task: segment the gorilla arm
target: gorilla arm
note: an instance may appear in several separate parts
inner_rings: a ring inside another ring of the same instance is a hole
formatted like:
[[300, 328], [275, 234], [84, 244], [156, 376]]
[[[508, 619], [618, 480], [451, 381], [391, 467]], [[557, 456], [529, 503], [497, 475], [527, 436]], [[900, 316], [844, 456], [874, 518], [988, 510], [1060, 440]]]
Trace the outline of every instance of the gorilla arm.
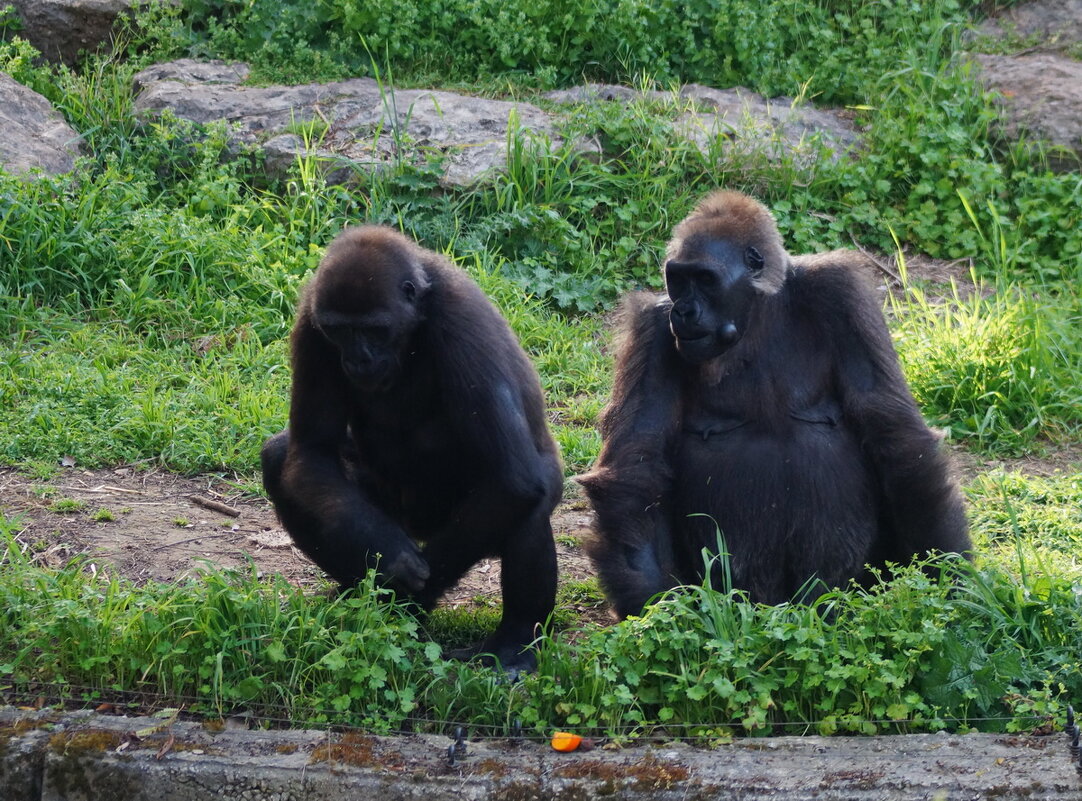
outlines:
[[668, 302], [654, 295], [639, 293], [628, 296], [621, 309], [621, 336], [616, 361], [613, 394], [601, 418], [604, 446], [593, 470], [579, 479], [592, 503], [597, 517], [597, 536], [589, 547], [602, 583], [620, 618], [639, 613], [650, 597], [680, 583], [674, 561], [669, 502], [673, 474], [671, 448], [681, 420], [681, 370], [668, 325]]
[[838, 251], [795, 261], [811, 267], [793, 278], [795, 294], [808, 299], [810, 311], [819, 316], [829, 328], [825, 333], [834, 348], [835, 372], [845, 416], [854, 426], [878, 481], [882, 535], [873, 562], [889, 561], [904, 563], [933, 551], [967, 553], [971, 548], [962, 500], [950, 473], [949, 460], [941, 451], [939, 437], [926, 425], [906, 383], [877, 299], [856, 272], [859, 255], [848, 251]]
[[[545, 425], [544, 404], [533, 368], [502, 319], [475, 287], [469, 286], [446, 287], [447, 296], [462, 295], [432, 316], [430, 326], [439, 338], [441, 390], [446, 406], [457, 411], [450, 420], [453, 440], [463, 444], [459, 468], [470, 472], [477, 481], [451, 514], [448, 525], [436, 538], [471, 542], [489, 532], [499, 533], [522, 525], [544, 502], [546, 514], [558, 502], [562, 487], [562, 469], [556, 448]], [[472, 310], [471, 319], [458, 319], [457, 311]]]
[[349, 388], [334, 347], [310, 324], [299, 326], [293, 340], [293, 372], [288, 445], [281, 477], [281, 499], [275, 502], [284, 523], [301, 548], [335, 579], [347, 587], [363, 578], [368, 567], [375, 566], [379, 554], [378, 569], [392, 587], [410, 592], [420, 591], [430, 572], [418, 549], [401, 527], [370, 500], [356, 481], [347, 476], [341, 457], [347, 438]]

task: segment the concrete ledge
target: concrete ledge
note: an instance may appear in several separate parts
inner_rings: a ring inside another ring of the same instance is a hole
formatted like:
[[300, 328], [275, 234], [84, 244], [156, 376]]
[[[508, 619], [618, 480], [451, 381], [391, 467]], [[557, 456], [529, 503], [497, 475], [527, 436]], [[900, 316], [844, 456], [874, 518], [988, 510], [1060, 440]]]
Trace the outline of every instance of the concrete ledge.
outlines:
[[64, 713], [30, 712], [0, 707], [0, 798], [4, 801], [199, 801], [206, 799], [317, 801], [325, 799], [539, 801], [607, 799], [848, 799], [938, 798], [1079, 799], [1082, 787], [1064, 736], [920, 735], [867, 738], [841, 737], [791, 737], [742, 740], [710, 750], [670, 744], [561, 754], [540, 743], [499, 740], [468, 742], [465, 755], [449, 764], [449, 738], [426, 735], [389, 737], [309, 731], [213, 730], [199, 723], [102, 715], [90, 712]]

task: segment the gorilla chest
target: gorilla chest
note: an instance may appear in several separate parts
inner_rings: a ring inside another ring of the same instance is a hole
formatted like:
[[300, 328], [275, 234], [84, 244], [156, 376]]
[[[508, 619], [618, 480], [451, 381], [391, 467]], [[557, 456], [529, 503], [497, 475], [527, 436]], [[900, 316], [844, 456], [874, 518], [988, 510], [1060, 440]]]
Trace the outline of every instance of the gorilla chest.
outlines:
[[811, 541], [844, 528], [853, 542], [866, 542], [875, 528], [876, 504], [869, 471], [856, 430], [845, 415], [829, 361], [809, 353], [802, 361], [786, 362], [785, 372], [776, 367], [785, 360], [763, 364], [742, 363], [716, 380], [690, 382], [685, 386], [683, 425], [674, 456], [674, 511], [677, 519], [686, 520], [688, 514], [705, 513], [735, 539], [753, 538], [762, 545], [781, 542], [798, 529]]
[[677, 485], [688, 489], [686, 502], [702, 512], [707, 505], [716, 511], [728, 504], [746, 507], [754, 499], [774, 510], [782, 497], [793, 504], [809, 503], [822, 504], [821, 481], [841, 483], [850, 497], [866, 495], [866, 476], [858, 436], [844, 413], [830, 361], [813, 352], [771, 360], [743, 361], [729, 366], [726, 373], [698, 377], [684, 386], [682, 427], [673, 464], [678, 475]]
[[841, 399], [836, 391], [831, 363], [820, 354], [797, 351], [782, 358], [747, 360], [737, 359], [709, 367], [686, 379], [683, 388], [683, 412], [682, 439], [687, 443], [701, 442], [704, 454], [744, 446], [750, 440], [774, 440], [780, 446], [788, 444], [797, 449], [815, 447], [813, 443], [845, 428]]
[[351, 433], [361, 461], [384, 481], [397, 485], [412, 485], [422, 487], [430, 482], [447, 483], [447, 464], [461, 461], [461, 454], [453, 435], [454, 428], [445, 410], [430, 399], [397, 395], [357, 407], [351, 417]]

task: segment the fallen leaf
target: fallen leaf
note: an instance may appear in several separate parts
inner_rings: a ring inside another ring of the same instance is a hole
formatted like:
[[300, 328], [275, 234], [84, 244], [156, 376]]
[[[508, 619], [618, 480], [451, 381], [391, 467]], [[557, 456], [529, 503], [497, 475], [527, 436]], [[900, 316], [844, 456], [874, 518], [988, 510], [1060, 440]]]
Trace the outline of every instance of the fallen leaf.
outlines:
[[171, 750], [175, 742], [175, 736], [171, 733], [156, 754], [155, 759], [160, 760]]

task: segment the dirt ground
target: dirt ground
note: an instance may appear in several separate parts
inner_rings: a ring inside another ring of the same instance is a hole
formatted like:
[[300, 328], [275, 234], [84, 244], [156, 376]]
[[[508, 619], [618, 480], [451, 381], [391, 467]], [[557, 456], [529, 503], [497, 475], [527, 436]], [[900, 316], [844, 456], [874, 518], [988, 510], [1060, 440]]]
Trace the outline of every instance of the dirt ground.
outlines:
[[[49, 481], [39, 481], [10, 468], [0, 468], [0, 513], [15, 524], [19, 540], [30, 548], [41, 565], [56, 568], [77, 556], [85, 556], [90, 570], [114, 571], [135, 582], [158, 581], [171, 582], [213, 566], [240, 569], [250, 559], [262, 574], [279, 573], [296, 586], [317, 588], [323, 580], [321, 571], [300, 552], [280, 525], [269, 502], [215, 476], [183, 477], [167, 472], [126, 467], [87, 471], [76, 466], [65, 468]], [[590, 511], [580, 491], [571, 488], [553, 516], [561, 585], [588, 580], [595, 575], [581, 545], [589, 535]], [[1077, 472], [1082, 467], [1082, 448], [1062, 449], [1040, 458], [1028, 457], [1008, 462], [983, 459], [956, 448], [953, 461], [962, 482], [993, 469], [1015, 470], [1038, 476]], [[443, 600], [443, 606], [494, 606], [500, 602], [500, 561], [488, 559], [475, 566]], [[608, 609], [585, 598], [572, 612], [584, 619], [606, 622], [611, 619]]]
[[[56, 568], [77, 556], [86, 556], [90, 570], [112, 570], [135, 582], [158, 581], [171, 582], [213, 566], [240, 569], [250, 559], [262, 574], [280, 574], [297, 586], [319, 586], [323, 573], [293, 545], [267, 500], [241, 491], [220, 477], [206, 476], [190, 478], [160, 471], [138, 471], [130, 467], [104, 470], [84, 470], [77, 467], [65, 468], [53, 480], [37, 481], [12, 469], [0, 469], [0, 513], [16, 524], [20, 541], [31, 548], [42, 565]], [[587, 533], [590, 516], [584, 500], [574, 491], [557, 509], [553, 519], [561, 584], [586, 580], [594, 575], [581, 544]], [[501, 600], [499, 560], [483, 560], [444, 598], [442, 605], [496, 605]], [[591, 616], [607, 617], [607, 610], [588, 606], [573, 611]]]

